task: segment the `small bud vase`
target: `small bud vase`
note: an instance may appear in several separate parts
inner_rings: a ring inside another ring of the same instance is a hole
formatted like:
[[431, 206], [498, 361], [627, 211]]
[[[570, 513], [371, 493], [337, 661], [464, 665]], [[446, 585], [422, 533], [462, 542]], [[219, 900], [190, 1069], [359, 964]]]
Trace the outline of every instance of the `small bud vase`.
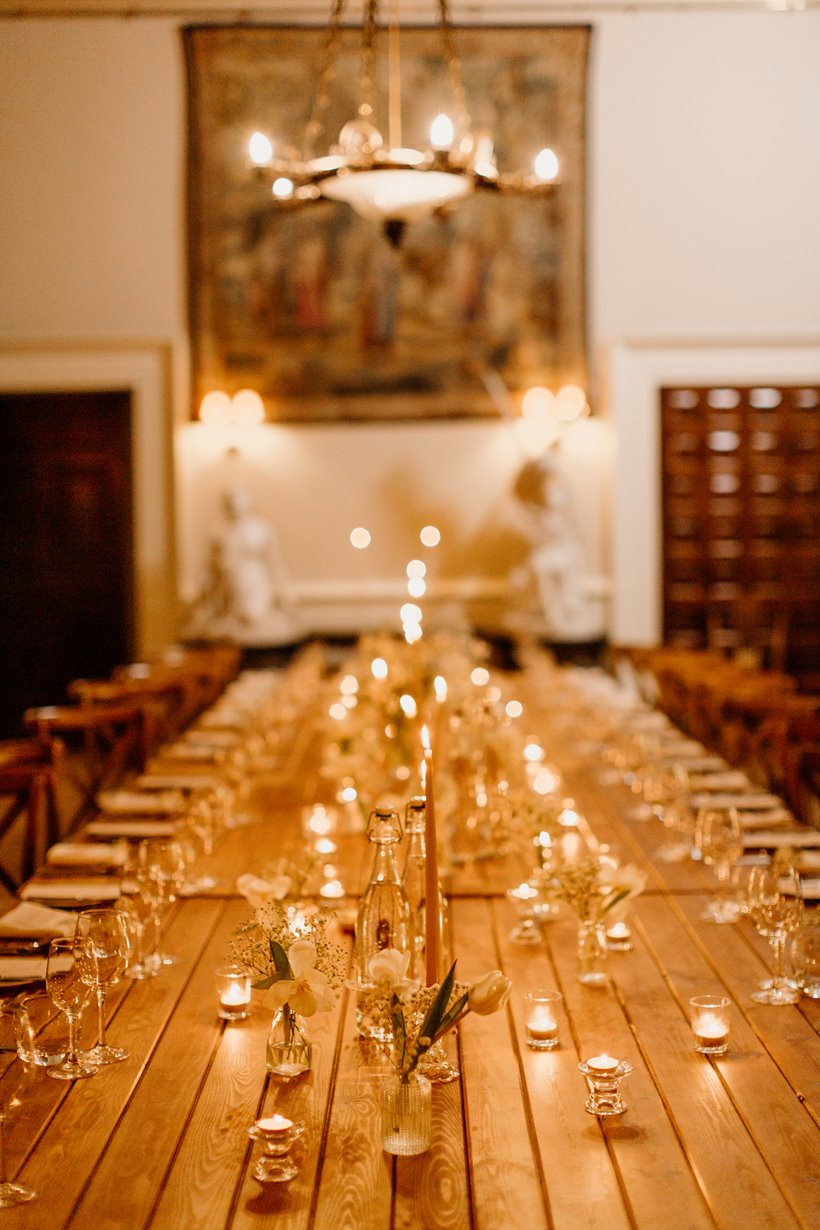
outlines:
[[393, 1075], [386, 1078], [381, 1094], [382, 1149], [393, 1155], [410, 1156], [422, 1153], [429, 1149], [432, 1141], [432, 1087], [430, 1081], [419, 1073], [412, 1072], [405, 1080]]
[[609, 983], [609, 975], [607, 969], [607, 952], [605, 926], [601, 921], [582, 920], [579, 925], [577, 945], [577, 980], [584, 985], [591, 987], [603, 987]]
[[311, 1066], [312, 1047], [309, 1037], [307, 1021], [286, 1004], [275, 1012], [268, 1037], [266, 1061], [268, 1071], [278, 1076], [290, 1079], [309, 1071]]

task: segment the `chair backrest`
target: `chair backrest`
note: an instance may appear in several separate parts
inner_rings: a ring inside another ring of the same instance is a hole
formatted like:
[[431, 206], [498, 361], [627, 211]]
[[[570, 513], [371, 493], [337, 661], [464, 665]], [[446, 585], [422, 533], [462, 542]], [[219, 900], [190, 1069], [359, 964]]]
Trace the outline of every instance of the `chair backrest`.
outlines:
[[46, 740], [35, 738], [0, 742], [0, 838], [5, 838], [6, 862], [0, 864], [0, 882], [12, 892], [43, 862], [46, 850], [60, 837], [60, 776], [65, 760], [65, 747], [59, 739]]

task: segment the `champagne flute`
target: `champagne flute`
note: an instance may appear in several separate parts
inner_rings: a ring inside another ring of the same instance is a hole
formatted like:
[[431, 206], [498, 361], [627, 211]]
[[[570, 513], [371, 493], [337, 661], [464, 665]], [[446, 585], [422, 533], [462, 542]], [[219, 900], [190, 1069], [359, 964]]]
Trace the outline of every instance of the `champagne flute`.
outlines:
[[9, 1072], [15, 1061], [3, 1073], [0, 1083], [0, 1208], [12, 1207], [30, 1201], [38, 1196], [38, 1192], [19, 1182], [9, 1179], [5, 1142], [6, 1123], [10, 1110], [18, 1108], [21, 1104], [20, 1090], [25, 1076], [11, 1087], [9, 1083]]
[[128, 1051], [107, 1045], [105, 1034], [105, 1000], [107, 989], [121, 980], [127, 965], [130, 946], [123, 915], [115, 909], [91, 909], [79, 913], [75, 934], [81, 978], [96, 992], [98, 1015], [98, 1043], [85, 1057], [96, 1065], [118, 1062], [128, 1058]]
[[743, 851], [742, 836], [738, 811], [734, 808], [707, 808], [700, 809], [697, 819], [697, 838], [703, 862], [713, 868], [718, 882], [718, 895], [706, 908], [702, 917], [707, 920], [722, 924], [736, 922], [742, 911], [738, 902], [729, 898], [728, 893], [732, 871]]
[[145, 841], [140, 843], [137, 853], [137, 881], [152, 906], [151, 919], [154, 930], [154, 943], [153, 960], [159, 965], [175, 965], [175, 958], [160, 951], [160, 932], [163, 919], [171, 905], [177, 900], [179, 890], [185, 879], [185, 859], [180, 843], [176, 841]]
[[96, 1069], [79, 1060], [76, 1049], [76, 1026], [84, 1008], [90, 1000], [91, 987], [81, 979], [74, 938], [61, 938], [50, 941], [47, 961], [46, 978], [46, 989], [55, 1006], [64, 1011], [68, 1024], [68, 1048], [61, 1064], [47, 1069], [46, 1075], [56, 1079], [71, 1080], [96, 1075]]
[[801, 992], [785, 977], [784, 952], [787, 935], [796, 932], [802, 920], [803, 906], [799, 877], [793, 865], [783, 865], [776, 862], [751, 869], [748, 882], [749, 914], [758, 932], [768, 939], [773, 951], [772, 978], [771, 984], [760, 988], [750, 996], [757, 1003], [777, 1006], [797, 1003]]

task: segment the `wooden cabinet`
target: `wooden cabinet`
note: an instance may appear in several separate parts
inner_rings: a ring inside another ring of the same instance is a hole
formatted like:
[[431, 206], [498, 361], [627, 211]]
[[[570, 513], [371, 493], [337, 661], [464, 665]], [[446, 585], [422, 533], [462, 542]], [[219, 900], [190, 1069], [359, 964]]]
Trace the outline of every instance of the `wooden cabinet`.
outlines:
[[757, 652], [763, 662], [798, 674], [820, 671], [820, 387], [686, 387], [661, 389], [662, 431], [663, 582], [664, 640], [670, 644]]

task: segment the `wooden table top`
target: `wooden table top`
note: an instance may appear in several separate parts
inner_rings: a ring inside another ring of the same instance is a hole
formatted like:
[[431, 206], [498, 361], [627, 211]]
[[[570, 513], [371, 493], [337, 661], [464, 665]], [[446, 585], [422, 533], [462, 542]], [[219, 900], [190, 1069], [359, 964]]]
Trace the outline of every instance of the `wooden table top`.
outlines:
[[[489, 1017], [467, 1016], [451, 1041], [462, 1079], [433, 1088], [434, 1146], [419, 1158], [389, 1158], [380, 1148], [378, 1099], [382, 1070], [355, 1039], [353, 995], [344, 991], [334, 1011], [312, 1018], [313, 1069], [294, 1083], [268, 1077], [264, 1049], [272, 1013], [258, 1005], [245, 1022], [218, 1021], [213, 973], [229, 954], [230, 936], [250, 910], [231, 890], [237, 873], [255, 871], [276, 856], [284, 833], [297, 824], [301, 805], [323, 797], [310, 738], [302, 740], [282, 774], [257, 786], [255, 823], [228, 832], [213, 859], [222, 887], [174, 906], [162, 945], [178, 962], [147, 982], [125, 981], [108, 994], [110, 1042], [128, 1049], [131, 1058], [74, 1085], [53, 1081], [4, 1055], [3, 1094], [15, 1093], [5, 1130], [9, 1171], [41, 1192], [38, 1201], [0, 1212], [4, 1225], [42, 1230], [243, 1230], [270, 1225], [295, 1230], [585, 1230], [656, 1229], [782, 1230], [820, 1228], [820, 1000], [771, 1009], [749, 999], [768, 966], [768, 949], [747, 920], [721, 927], [699, 918], [713, 887], [709, 874], [694, 863], [662, 865], [651, 858], [664, 836], [660, 824], [629, 819], [636, 800], [622, 785], [600, 785], [601, 765], [565, 730], [551, 729], [549, 710], [532, 707], [527, 716], [558, 764], [594, 838], [647, 869], [648, 887], [629, 912], [635, 949], [610, 956], [611, 985], [599, 990], [575, 980], [575, 924], [565, 907], [533, 949], [510, 942], [516, 913], [503, 894], [523, 873], [513, 858], [461, 868], [451, 884], [452, 945], [463, 981], [500, 967], [515, 983], [508, 1009]], [[246, 1130], [261, 1115], [278, 1111], [305, 1124], [307, 1131], [292, 1151], [300, 1173], [291, 1183], [260, 1185], [249, 1173], [258, 1153]], [[622, 1084], [627, 1113], [609, 1120], [588, 1114], [579, 1060], [605, 1050], [629, 1061], [635, 1069]], [[708, 1058], [695, 1052], [686, 1008], [691, 994], [723, 992], [733, 1001], [729, 1053]], [[558, 1050], [536, 1053], [524, 1045], [522, 993], [537, 986], [555, 987], [564, 994]], [[341, 837], [335, 861], [351, 895], [361, 890], [369, 859], [360, 833]]]

